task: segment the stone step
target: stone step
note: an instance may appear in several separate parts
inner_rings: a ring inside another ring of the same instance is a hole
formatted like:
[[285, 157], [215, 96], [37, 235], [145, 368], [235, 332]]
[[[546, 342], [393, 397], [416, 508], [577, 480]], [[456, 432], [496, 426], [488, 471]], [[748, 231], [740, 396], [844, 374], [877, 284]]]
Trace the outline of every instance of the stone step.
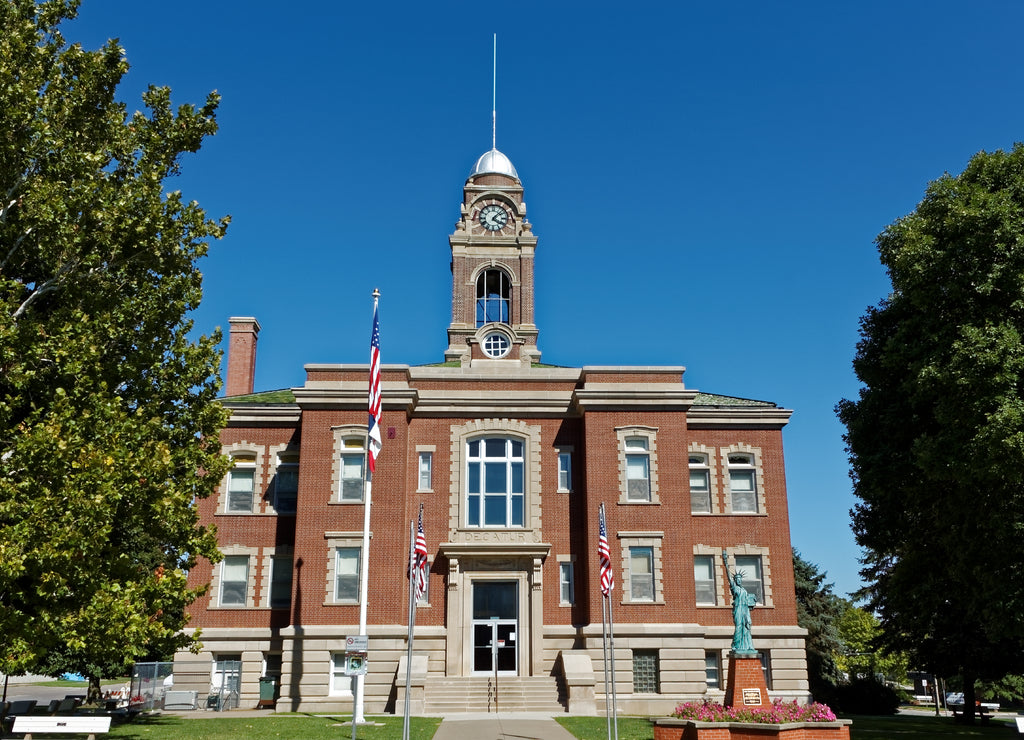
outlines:
[[468, 677], [428, 678], [425, 688], [425, 708], [427, 713], [487, 712], [496, 710], [509, 711], [561, 712], [566, 710], [561, 700], [557, 680], [552, 677], [499, 677], [497, 681], [497, 696], [495, 697], [493, 677]]

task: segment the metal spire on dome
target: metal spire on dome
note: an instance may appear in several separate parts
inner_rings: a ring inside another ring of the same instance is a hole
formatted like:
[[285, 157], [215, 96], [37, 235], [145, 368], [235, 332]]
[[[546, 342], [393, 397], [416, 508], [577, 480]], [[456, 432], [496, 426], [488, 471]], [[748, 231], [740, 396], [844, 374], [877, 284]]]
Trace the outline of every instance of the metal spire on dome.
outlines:
[[496, 33], [494, 33], [493, 40], [493, 52], [492, 75], [492, 149], [496, 151]]
[[496, 149], [496, 32], [494, 38], [494, 54], [492, 70], [492, 148], [479, 157], [472, 170], [470, 176], [488, 173], [496, 173], [518, 178], [518, 174], [508, 157]]

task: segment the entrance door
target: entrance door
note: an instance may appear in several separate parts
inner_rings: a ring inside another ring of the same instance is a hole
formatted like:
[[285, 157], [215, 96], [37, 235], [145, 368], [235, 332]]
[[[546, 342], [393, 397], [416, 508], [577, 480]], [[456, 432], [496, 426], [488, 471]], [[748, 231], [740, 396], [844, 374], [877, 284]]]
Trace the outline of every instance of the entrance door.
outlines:
[[517, 581], [473, 581], [473, 674], [494, 674], [496, 661], [498, 675], [517, 675], [518, 612]]

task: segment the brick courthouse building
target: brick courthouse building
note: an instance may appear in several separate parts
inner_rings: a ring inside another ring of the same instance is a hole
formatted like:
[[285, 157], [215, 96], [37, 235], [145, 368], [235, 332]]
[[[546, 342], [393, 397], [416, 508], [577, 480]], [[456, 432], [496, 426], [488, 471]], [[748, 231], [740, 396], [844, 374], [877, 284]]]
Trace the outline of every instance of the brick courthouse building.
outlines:
[[[464, 186], [460, 218], [451, 236], [452, 311], [443, 363], [429, 366], [383, 365], [383, 449], [373, 483], [369, 567], [367, 713], [402, 711], [405, 690], [409, 527], [422, 502], [430, 562], [428, 590], [418, 607], [412, 666], [413, 710], [437, 713], [493, 707], [495, 679], [502, 711], [527, 708], [603, 713], [605, 704], [601, 598], [598, 585], [597, 508], [605, 502], [614, 571], [615, 665], [619, 711], [626, 713], [666, 713], [682, 699], [722, 698], [733, 626], [722, 549], [758, 598], [753, 631], [772, 697], [807, 698], [804, 631], [797, 626], [782, 439], [791, 412], [770, 403], [699, 392], [683, 385], [683, 367], [554, 367], [541, 364], [534, 313], [534, 236], [516, 170], [504, 155], [493, 149], [479, 159]], [[254, 318], [232, 318], [225, 404], [232, 413], [221, 442], [235, 465], [215, 495], [199, 503], [202, 521], [217, 525], [224, 561], [198, 565], [190, 575], [192, 585], [210, 581], [209, 594], [193, 605], [191, 626], [202, 628], [203, 653], [214, 683], [227, 661], [241, 660], [241, 707], [257, 703], [261, 675], [279, 677], [279, 709], [347, 711], [352, 705], [351, 682], [344, 674], [344, 637], [358, 634], [368, 364], [307, 365], [303, 387], [252, 393], [258, 323]]]

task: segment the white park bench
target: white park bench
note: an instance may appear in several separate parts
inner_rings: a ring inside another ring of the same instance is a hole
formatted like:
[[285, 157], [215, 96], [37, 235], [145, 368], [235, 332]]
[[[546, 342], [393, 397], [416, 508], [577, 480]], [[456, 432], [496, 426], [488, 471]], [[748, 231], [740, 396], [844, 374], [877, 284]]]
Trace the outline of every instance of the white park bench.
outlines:
[[12, 727], [12, 733], [25, 733], [25, 740], [32, 740], [33, 733], [42, 733], [89, 734], [89, 740], [96, 740], [96, 734], [109, 732], [112, 717], [106, 716], [17, 716]]

